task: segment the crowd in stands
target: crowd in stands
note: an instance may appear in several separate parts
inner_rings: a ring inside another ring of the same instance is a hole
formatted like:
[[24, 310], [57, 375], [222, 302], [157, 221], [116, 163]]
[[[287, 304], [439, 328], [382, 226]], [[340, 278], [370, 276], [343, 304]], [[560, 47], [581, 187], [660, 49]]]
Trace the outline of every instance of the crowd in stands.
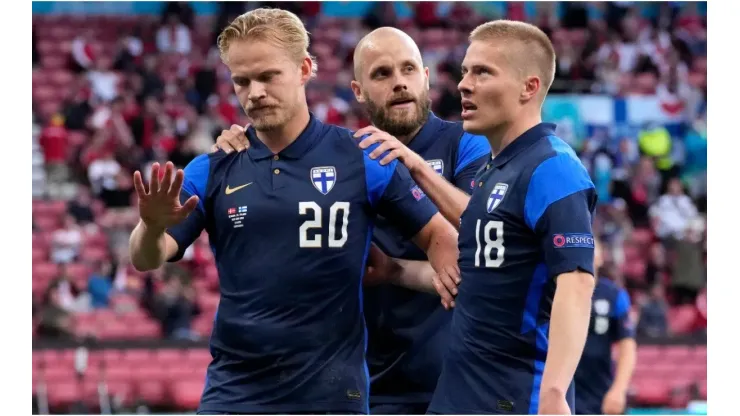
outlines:
[[[215, 47], [215, 37], [230, 19], [258, 3], [224, 3], [221, 14], [213, 18], [195, 15], [186, 3], [170, 3], [158, 18], [141, 17], [34, 16], [33, 53], [34, 179], [33, 232], [34, 339], [141, 338], [200, 339], [209, 335], [218, 299], [218, 279], [206, 234], [188, 250], [183, 261], [151, 273], [136, 273], [127, 257], [128, 235], [138, 219], [132, 182], [133, 170], [142, 170], [146, 179], [152, 162], [173, 161], [179, 168], [210, 148], [221, 129], [248, 122], [234, 96], [229, 75]], [[433, 109], [442, 118], [458, 119], [461, 108], [456, 86], [470, 28], [496, 17], [533, 21], [550, 34], [558, 54], [556, 79], [551, 92], [662, 96], [667, 103], [682, 106], [687, 121], [678, 135], [655, 126], [632, 137], [595, 129], [576, 149], [604, 195], [594, 226], [607, 247], [607, 263], [602, 272], [630, 289], [639, 335], [650, 338], [704, 331], [706, 323], [706, 18], [696, 3], [667, 2], [636, 5], [631, 2], [597, 3], [413, 3], [410, 18], [398, 16], [392, 3], [381, 3], [364, 20], [323, 17], [319, 3], [283, 3], [301, 16], [312, 33], [311, 53], [318, 58], [319, 76], [309, 84], [308, 97], [313, 113], [324, 121], [356, 129], [369, 123], [350, 90], [353, 46], [367, 31], [390, 24], [406, 31], [417, 41], [431, 76]]]

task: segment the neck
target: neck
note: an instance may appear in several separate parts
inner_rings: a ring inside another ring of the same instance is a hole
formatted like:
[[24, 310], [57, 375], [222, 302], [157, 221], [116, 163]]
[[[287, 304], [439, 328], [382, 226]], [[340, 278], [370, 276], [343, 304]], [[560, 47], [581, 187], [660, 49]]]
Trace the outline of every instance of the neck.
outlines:
[[499, 125], [486, 135], [494, 155], [499, 154], [504, 148], [510, 144], [520, 136], [533, 127], [542, 122], [540, 110], [532, 114], [521, 114], [521, 117]]
[[310, 115], [307, 106], [303, 106], [294, 117], [293, 117], [285, 124], [278, 128], [265, 131], [256, 130], [257, 138], [271, 151], [276, 154], [285, 149], [296, 140], [306, 127], [310, 120]]
[[400, 136], [395, 137], [405, 145], [408, 145], [411, 140], [417, 135], [423, 126], [423, 124], [422, 124], [414, 130], [414, 131], [407, 135], [401, 136]]

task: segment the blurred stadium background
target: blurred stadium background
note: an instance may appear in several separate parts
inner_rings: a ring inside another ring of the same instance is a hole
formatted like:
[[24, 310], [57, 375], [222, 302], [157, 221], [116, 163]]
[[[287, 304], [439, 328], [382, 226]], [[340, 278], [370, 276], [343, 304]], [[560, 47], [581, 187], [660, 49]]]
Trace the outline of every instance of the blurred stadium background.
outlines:
[[319, 77], [309, 85], [312, 112], [327, 122], [358, 128], [368, 123], [350, 91], [352, 47], [368, 30], [389, 24], [406, 30], [418, 43], [431, 74], [433, 109], [441, 118], [456, 119], [461, 111], [456, 86], [469, 30], [486, 19], [507, 18], [535, 22], [551, 36], [558, 53], [557, 77], [544, 109], [544, 119], [557, 123], [560, 136], [570, 142], [590, 170], [601, 199], [595, 226], [606, 243], [608, 260], [603, 272], [626, 287], [631, 295], [640, 348], [630, 396], [631, 413], [705, 413], [706, 385], [706, 3], [690, 2], [539, 3], [494, 1], [477, 3], [266, 2], [196, 3], [134, 2], [33, 2], [33, 404], [35, 413], [182, 413], [196, 409], [210, 356], [206, 345], [219, 296], [217, 275], [205, 234], [188, 252], [183, 262], [152, 273], [138, 273], [128, 264], [127, 238], [136, 221], [131, 174], [136, 168], [147, 172], [152, 162], [170, 160], [182, 168], [196, 155], [208, 151], [220, 129], [247, 121], [233, 94], [227, 70], [219, 61], [214, 39], [231, 18], [257, 6], [285, 7], [301, 16], [312, 35], [311, 53], [318, 57]]

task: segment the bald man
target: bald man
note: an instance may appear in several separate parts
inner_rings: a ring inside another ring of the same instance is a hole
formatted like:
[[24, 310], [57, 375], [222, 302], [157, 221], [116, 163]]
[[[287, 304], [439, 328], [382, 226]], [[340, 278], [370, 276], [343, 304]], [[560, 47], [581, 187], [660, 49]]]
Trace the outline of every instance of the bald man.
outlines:
[[[423, 64], [418, 46], [406, 33], [394, 28], [384, 27], [371, 32], [358, 43], [354, 56], [354, 79], [351, 84], [356, 100], [365, 107], [373, 125], [356, 132], [355, 137], [368, 136], [369, 141], [382, 136], [394, 136], [421, 157], [420, 161], [459, 189], [460, 203], [465, 203], [472, 188], [474, 175], [490, 157], [491, 152], [486, 138], [463, 132], [462, 124], [441, 120], [431, 112], [429, 71]], [[365, 304], [369, 336], [367, 357], [371, 376], [371, 414], [422, 414], [426, 412], [441, 371], [442, 358], [448, 344], [448, 331], [451, 314], [441, 306], [439, 297], [397, 286], [384, 285], [365, 289]], [[419, 276], [431, 269], [424, 254], [381, 217], [376, 223], [372, 241], [388, 256], [395, 259], [410, 271], [418, 270]], [[397, 156], [379, 151], [370, 156], [393, 158]], [[380, 160], [383, 165], [390, 160]]]

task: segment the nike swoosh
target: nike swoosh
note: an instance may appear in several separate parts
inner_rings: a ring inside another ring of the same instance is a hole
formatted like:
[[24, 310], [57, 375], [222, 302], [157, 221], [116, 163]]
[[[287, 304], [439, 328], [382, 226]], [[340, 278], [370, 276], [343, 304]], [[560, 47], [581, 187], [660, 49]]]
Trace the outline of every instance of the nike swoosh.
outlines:
[[246, 184], [232, 188], [231, 188], [227, 185], [225, 192], [226, 195], [229, 195], [252, 184], [254, 182], [251, 182]]

